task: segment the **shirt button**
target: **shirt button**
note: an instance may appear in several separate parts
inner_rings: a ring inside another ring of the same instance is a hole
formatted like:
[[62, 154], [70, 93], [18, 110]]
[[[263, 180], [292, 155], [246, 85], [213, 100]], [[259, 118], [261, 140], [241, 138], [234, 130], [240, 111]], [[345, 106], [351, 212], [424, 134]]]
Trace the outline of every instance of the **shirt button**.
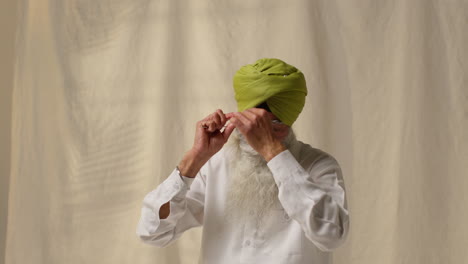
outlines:
[[285, 212], [284, 217], [285, 218], [283, 219], [288, 220], [290, 219], [289, 214], [288, 216]]
[[246, 240], [245, 243], [246, 246], [250, 246], [251, 242], [250, 244], [250, 240]]
[[179, 189], [179, 183], [175, 182], [177, 183], [174, 183], [173, 187], [176, 189]]

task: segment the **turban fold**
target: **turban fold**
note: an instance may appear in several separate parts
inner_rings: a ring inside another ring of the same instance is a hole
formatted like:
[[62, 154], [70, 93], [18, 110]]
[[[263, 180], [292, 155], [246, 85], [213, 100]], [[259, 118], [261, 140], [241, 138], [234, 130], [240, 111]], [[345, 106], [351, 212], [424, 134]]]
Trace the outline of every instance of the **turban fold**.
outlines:
[[238, 111], [243, 111], [249, 108], [255, 107], [265, 102], [271, 110], [271, 112], [281, 120], [286, 125], [291, 126], [295, 121], [304, 107], [307, 90], [305, 79], [303, 74], [296, 68], [278, 59], [266, 58], [257, 61], [253, 64], [246, 65], [240, 68], [234, 76], [233, 83], [238, 109]]

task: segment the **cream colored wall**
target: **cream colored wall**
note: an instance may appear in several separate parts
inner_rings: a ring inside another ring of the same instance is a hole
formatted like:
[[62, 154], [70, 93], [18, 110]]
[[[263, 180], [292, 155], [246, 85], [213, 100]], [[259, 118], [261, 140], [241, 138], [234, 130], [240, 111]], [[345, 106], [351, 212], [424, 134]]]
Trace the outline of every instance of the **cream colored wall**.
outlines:
[[14, 39], [16, 24], [16, 0], [4, 0], [0, 2], [0, 31], [2, 34], [0, 44], [0, 132], [0, 263], [4, 263], [5, 249], [6, 229], [8, 206], [8, 191], [10, 171], [10, 150], [11, 128], [11, 101], [13, 82], [13, 69]]

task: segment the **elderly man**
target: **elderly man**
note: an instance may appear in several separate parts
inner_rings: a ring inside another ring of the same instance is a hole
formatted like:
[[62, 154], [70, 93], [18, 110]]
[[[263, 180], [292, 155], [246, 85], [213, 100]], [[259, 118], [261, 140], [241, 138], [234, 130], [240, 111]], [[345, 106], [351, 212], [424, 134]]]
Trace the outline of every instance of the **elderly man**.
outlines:
[[203, 236], [200, 262], [208, 264], [243, 263], [289, 263], [332, 263], [330, 251], [341, 245], [347, 237], [349, 222], [344, 183], [341, 170], [336, 160], [329, 154], [296, 140], [291, 128], [303, 108], [307, 91], [304, 76], [298, 69], [278, 59], [260, 59], [255, 64], [243, 66], [234, 77], [234, 89], [239, 112], [225, 113], [220, 109], [197, 123], [194, 144], [171, 174], [162, 184], [145, 196], [137, 231], [138, 236], [146, 243], [162, 247], [177, 239], [185, 230], [203, 225]]

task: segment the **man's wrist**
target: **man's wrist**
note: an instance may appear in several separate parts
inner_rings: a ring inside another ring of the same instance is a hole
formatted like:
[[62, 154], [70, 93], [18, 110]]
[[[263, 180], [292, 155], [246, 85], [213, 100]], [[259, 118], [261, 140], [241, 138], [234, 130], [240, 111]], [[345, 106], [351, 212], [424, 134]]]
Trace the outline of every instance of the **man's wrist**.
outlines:
[[192, 150], [191, 150], [186, 153], [181, 161], [178, 165], [178, 168], [181, 175], [186, 177], [193, 178], [194, 178], [201, 168], [208, 160], [207, 158], [203, 157]]
[[187, 187], [188, 185], [189, 189], [192, 183], [195, 178], [196, 177], [191, 178], [193, 177], [187, 177], [181, 174], [180, 170], [179, 169], [178, 164], [176, 167], [176, 171], [180, 178], [186, 185]]
[[272, 159], [277, 155], [287, 149], [280, 141], [276, 141], [274, 142], [268, 146], [262, 155], [267, 162], [268, 162]]

